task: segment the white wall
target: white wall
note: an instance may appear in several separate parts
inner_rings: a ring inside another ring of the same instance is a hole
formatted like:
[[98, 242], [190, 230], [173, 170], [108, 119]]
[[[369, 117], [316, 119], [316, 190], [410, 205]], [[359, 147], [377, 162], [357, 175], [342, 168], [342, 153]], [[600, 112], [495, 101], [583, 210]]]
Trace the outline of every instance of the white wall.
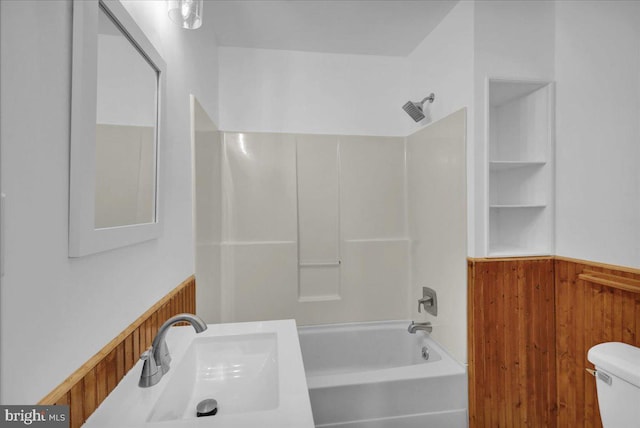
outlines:
[[167, 20], [165, 1], [131, 1], [124, 4], [167, 62], [167, 121], [161, 147], [161, 178], [163, 233], [160, 239], [78, 259], [68, 259], [69, 137], [72, 9], [70, 1], [4, 1], [0, 2], [1, 13], [0, 55], [2, 175], [2, 191], [7, 194], [5, 224], [5, 268], [0, 299], [1, 331], [0, 388], [2, 404], [37, 402], [159, 299], [194, 272], [191, 202], [191, 156], [189, 140], [189, 93], [195, 93], [212, 117], [217, 118], [217, 58], [212, 29], [206, 25], [195, 33], [182, 30]]
[[476, 218], [470, 225], [475, 228], [475, 243], [470, 242], [469, 256], [486, 256], [486, 169], [485, 116], [486, 112], [485, 87], [487, 77], [501, 77], [556, 81], [556, 232], [555, 253], [564, 256], [638, 267], [640, 263], [640, 174], [635, 162], [640, 156], [638, 118], [640, 111], [640, 5], [636, 2], [587, 1], [578, 2], [560, 0], [555, 2], [519, 1], [476, 1], [474, 15], [474, 100], [468, 123], [474, 130], [471, 146], [475, 152], [468, 167], [469, 178], [476, 188], [469, 187], [469, 195], [474, 199], [468, 213]]
[[[406, 59], [408, 66], [408, 84], [405, 89], [405, 95], [414, 101], [423, 98], [431, 92], [435, 93], [435, 102], [427, 105], [432, 122], [445, 117], [463, 107], [470, 105], [473, 101], [474, 17], [474, 2], [466, 1], [461, 1], [449, 12], [438, 26], [422, 41]], [[428, 124], [428, 119], [417, 125], [407, 115], [404, 123], [406, 129], [404, 135], [409, 135], [415, 132], [418, 126]]]
[[640, 156], [640, 2], [573, 2], [563, 1], [556, 4], [556, 30], [557, 130], [557, 229], [556, 246], [558, 255], [635, 267], [640, 267], [640, 170], [638, 163]]
[[226, 131], [359, 135], [404, 136], [406, 128], [405, 115], [401, 108], [406, 101], [403, 88], [406, 80], [406, 60], [402, 58], [364, 55], [348, 55], [274, 50], [220, 47], [220, 103], [222, 107], [219, 126]]
[[484, 256], [485, 204], [486, 153], [484, 120], [485, 114], [485, 79], [489, 76], [523, 78], [556, 81], [556, 197], [555, 254], [582, 259], [636, 267], [640, 266], [640, 172], [635, 163], [640, 156], [640, 126], [638, 121], [640, 107], [640, 4], [632, 2], [588, 1], [524, 2], [477, 1], [475, 8], [475, 151], [475, 174], [476, 248], [469, 255]]
[[404, 122], [406, 130], [404, 135], [411, 135], [422, 125], [439, 120], [462, 108], [468, 108], [467, 125], [467, 154], [468, 234], [467, 238], [469, 251], [469, 255], [473, 256], [475, 235], [474, 198], [475, 185], [474, 173], [474, 117], [473, 113], [474, 97], [474, 1], [460, 1], [443, 20], [416, 48], [407, 58], [409, 71], [405, 95], [407, 99], [419, 100], [431, 92], [435, 92], [435, 102], [428, 105], [429, 117], [417, 124], [406, 115]]
[[474, 184], [468, 189], [474, 199], [470, 205], [470, 212], [473, 212], [474, 242], [469, 248], [469, 255], [473, 257], [483, 257], [487, 255], [487, 202], [488, 194], [487, 183], [488, 165], [487, 161], [488, 149], [485, 123], [486, 119], [486, 83], [488, 77], [499, 77], [553, 81], [554, 77], [554, 1], [479, 1], [475, 2], [474, 21], [474, 97], [473, 108], [468, 117], [474, 121], [468, 124], [473, 127], [473, 157], [469, 159], [471, 165], [468, 170], [469, 178]]

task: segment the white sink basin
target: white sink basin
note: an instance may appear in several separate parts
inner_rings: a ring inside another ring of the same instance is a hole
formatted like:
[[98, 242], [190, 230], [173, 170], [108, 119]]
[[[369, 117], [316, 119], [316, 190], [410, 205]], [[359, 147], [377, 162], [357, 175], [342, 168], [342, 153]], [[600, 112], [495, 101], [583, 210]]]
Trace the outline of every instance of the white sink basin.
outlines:
[[[157, 385], [142, 389], [138, 385], [142, 362], [138, 362], [84, 425], [90, 427], [184, 427], [211, 426], [240, 428], [244, 427], [313, 428], [313, 421], [295, 322], [287, 320], [247, 323], [209, 325], [207, 330], [197, 335], [191, 326], [170, 328], [166, 340], [172, 357], [171, 368]], [[196, 407], [200, 401], [214, 398], [218, 404], [218, 413], [212, 416], [196, 417]]]
[[207, 398], [217, 399], [219, 415], [276, 409], [279, 404], [279, 394], [277, 352], [277, 336], [274, 332], [248, 335], [201, 338], [197, 337], [193, 340], [179, 364], [175, 368], [175, 374], [167, 384], [150, 414], [149, 421], [163, 421], [196, 418], [196, 405]]

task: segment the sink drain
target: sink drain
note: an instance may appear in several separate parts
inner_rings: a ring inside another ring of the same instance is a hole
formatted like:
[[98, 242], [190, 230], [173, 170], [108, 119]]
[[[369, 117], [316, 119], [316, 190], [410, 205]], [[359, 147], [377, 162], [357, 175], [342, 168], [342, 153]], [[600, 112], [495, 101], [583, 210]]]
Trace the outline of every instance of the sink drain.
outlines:
[[217, 413], [218, 409], [218, 402], [214, 399], [205, 399], [198, 403], [197, 408], [196, 406], [197, 417], [213, 416]]

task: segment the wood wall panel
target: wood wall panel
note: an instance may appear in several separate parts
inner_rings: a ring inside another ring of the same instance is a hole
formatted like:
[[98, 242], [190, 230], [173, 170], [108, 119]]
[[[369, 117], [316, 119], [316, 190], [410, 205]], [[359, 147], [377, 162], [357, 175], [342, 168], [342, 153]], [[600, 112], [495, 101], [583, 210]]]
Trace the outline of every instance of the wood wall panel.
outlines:
[[595, 380], [584, 368], [593, 368], [586, 356], [590, 347], [602, 342], [617, 341], [640, 347], [640, 270], [560, 257], [515, 259], [470, 259], [468, 264], [469, 380], [469, 411], [471, 427], [513, 427], [522, 426], [545, 427], [601, 427]]
[[81, 426], [138, 360], [140, 354], [151, 345], [152, 340], [160, 325], [170, 317], [183, 312], [195, 313], [195, 279], [192, 275], [149, 309], [121, 333], [38, 403], [44, 405], [65, 404], [70, 406], [70, 428], [76, 428]]
[[[602, 342], [617, 341], [640, 346], [640, 293], [615, 288], [615, 277], [622, 278], [619, 282], [623, 287], [640, 279], [640, 270], [556, 257], [555, 266], [556, 299], [557, 363], [558, 373], [557, 392], [559, 408], [558, 415], [558, 426], [601, 427], [596, 391], [595, 379], [584, 370], [593, 367], [587, 360], [587, 353], [590, 347]], [[600, 273], [608, 280], [614, 279], [608, 286], [578, 278], [585, 271]]]
[[554, 266], [552, 258], [518, 259], [481, 259], [469, 260], [468, 266], [469, 372], [469, 405], [470, 427], [556, 427], [556, 379], [554, 303]]

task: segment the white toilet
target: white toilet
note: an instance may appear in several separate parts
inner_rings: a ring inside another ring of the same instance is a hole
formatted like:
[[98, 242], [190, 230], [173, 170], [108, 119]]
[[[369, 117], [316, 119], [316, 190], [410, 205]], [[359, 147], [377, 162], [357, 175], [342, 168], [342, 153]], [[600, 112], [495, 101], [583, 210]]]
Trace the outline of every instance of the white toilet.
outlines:
[[604, 428], [621, 428], [640, 427], [640, 348], [617, 342], [600, 343], [588, 351], [588, 360], [596, 366], [596, 380], [598, 401], [602, 422]]

